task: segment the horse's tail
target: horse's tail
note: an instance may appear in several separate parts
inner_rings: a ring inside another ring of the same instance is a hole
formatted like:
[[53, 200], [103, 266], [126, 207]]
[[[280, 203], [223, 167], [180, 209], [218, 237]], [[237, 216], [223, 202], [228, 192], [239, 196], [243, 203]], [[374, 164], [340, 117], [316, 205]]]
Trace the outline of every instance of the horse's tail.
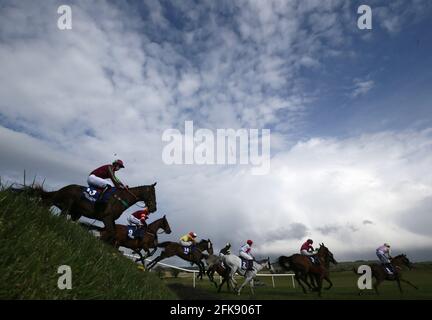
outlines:
[[31, 196], [39, 197], [43, 201], [46, 203], [48, 203], [52, 201], [52, 199], [56, 193], [56, 191], [50, 192], [44, 190], [42, 186], [38, 185], [34, 185], [36, 186], [29, 186], [24, 188], [24, 191]]
[[171, 244], [173, 242], [167, 241], [166, 242], [162, 242], [157, 244], [157, 247], [164, 248]]
[[280, 256], [278, 259], [278, 262], [280, 266], [284, 269], [288, 271], [288, 270], [292, 270], [291, 263], [291, 257], [284, 256]]

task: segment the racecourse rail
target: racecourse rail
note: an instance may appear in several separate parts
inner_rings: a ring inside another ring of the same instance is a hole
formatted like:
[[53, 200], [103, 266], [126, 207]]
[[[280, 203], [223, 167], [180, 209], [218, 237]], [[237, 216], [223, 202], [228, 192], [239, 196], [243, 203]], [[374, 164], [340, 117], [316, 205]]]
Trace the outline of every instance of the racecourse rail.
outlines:
[[[259, 273], [255, 276], [262, 277], [271, 277], [272, 279], [272, 287], [275, 288], [275, 277], [282, 277], [286, 276], [291, 277], [292, 281], [293, 288], [295, 288], [294, 274], [293, 273], [283, 274], [259, 274]], [[192, 270], [179, 267], [167, 264], [160, 262], [156, 263], [166, 267], [167, 267], [179, 270], [190, 273], [193, 273], [193, 286], [195, 289], [196, 285], [196, 273], [200, 273], [199, 272], [198, 270]], [[123, 253], [126, 256], [131, 258], [138, 259], [139, 257], [135, 255]], [[222, 278], [220, 275], [219, 277], [219, 281], [221, 284], [222, 280]], [[148, 262], [150, 262], [153, 260], [148, 259], [144, 259]], [[237, 274], [236, 272], [236, 276], [240, 276]]]

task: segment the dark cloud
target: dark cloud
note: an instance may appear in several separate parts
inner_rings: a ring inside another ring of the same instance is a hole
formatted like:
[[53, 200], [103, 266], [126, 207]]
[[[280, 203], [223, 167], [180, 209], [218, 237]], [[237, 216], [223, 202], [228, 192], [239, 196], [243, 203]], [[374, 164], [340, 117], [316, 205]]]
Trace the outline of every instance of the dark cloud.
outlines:
[[326, 235], [336, 233], [341, 229], [341, 227], [336, 225], [327, 225], [325, 226], [316, 228], [316, 230], [320, 231], [322, 234]]
[[304, 224], [300, 223], [293, 223], [286, 227], [282, 227], [272, 231], [268, 232], [268, 237], [267, 235], [266, 240], [274, 240], [272, 241], [280, 240], [297, 239], [301, 239], [305, 237], [307, 233], [307, 228]]

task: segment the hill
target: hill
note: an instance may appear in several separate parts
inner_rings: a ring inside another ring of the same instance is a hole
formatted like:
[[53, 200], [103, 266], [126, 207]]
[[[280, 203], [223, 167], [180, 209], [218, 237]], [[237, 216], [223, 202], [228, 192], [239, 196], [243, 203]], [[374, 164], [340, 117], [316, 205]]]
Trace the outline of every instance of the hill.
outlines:
[[[47, 209], [41, 206], [36, 199], [32, 199], [24, 194], [19, 194], [6, 190], [0, 190], [0, 299], [173, 299], [177, 298], [155, 274], [140, 271], [134, 262], [124, 257], [113, 248], [101, 242], [77, 224], [55, 215]], [[57, 283], [62, 273], [58, 274], [58, 268], [63, 265], [70, 266], [72, 274], [72, 289], [59, 289]]]

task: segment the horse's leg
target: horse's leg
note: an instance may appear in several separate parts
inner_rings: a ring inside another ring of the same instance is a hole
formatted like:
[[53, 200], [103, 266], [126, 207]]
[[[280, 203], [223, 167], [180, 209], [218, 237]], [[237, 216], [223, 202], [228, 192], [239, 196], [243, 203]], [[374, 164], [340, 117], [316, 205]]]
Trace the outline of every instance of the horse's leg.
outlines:
[[249, 276], [247, 276], [245, 280], [240, 286], [237, 291], [237, 295], [240, 295], [242, 288], [246, 285], [251, 281], [252, 277], [250, 274]]
[[105, 228], [105, 235], [106, 239], [103, 239], [110, 244], [113, 244], [113, 240], [115, 239], [115, 225], [111, 216], [106, 216], [108, 217], [104, 217], [102, 221], [103, 221]]
[[160, 255], [151, 262], [150, 263], [147, 267], [147, 270], [149, 270], [155, 266], [153, 265], [155, 265], [160, 261], [166, 258], [167, 257], [165, 253], [165, 251], [163, 251]]
[[200, 263], [202, 268], [201, 281], [203, 276], [203, 275], [207, 274], [206, 273], [205, 265], [203, 261], [200, 261]]
[[307, 293], [307, 290], [306, 289], [300, 280], [300, 277], [298, 273], [295, 273], [295, 276], [294, 276], [296, 280], [302, 289], [305, 294]]
[[144, 269], [146, 269], [145, 262], [145, 260], [142, 254], [141, 254], [140, 250], [133, 250], [134, 252], [138, 254], [140, 258], [136, 260], [142, 261], [141, 262], [142, 264]]
[[231, 287], [235, 293], [236, 286], [237, 286], [235, 281], [234, 279], [235, 271], [236, 270], [232, 269], [229, 274], [229, 278], [228, 279], [230, 280], [228, 280], [231, 285]]
[[418, 290], [418, 287], [413, 284], [409, 281], [402, 278], [398, 279], [403, 282], [408, 284], [417, 290]]
[[250, 282], [249, 282], [251, 293], [253, 296], [254, 294], [254, 279], [252, 278]]
[[323, 277], [324, 277], [321, 273], [318, 278], [317, 276], [318, 284], [318, 296], [321, 297], [321, 293], [322, 289]]
[[218, 287], [218, 294], [221, 290], [223, 285], [227, 280], [226, 278], [223, 278], [221, 283]]
[[218, 286], [215, 280], [214, 279], [214, 275], [215, 271], [214, 268], [208, 268], [207, 273], [206, 271], [207, 276], [209, 279], [215, 286], [217, 288]]
[[400, 281], [401, 280], [397, 277], [396, 276], [396, 280], [400, 293], [402, 294], [403, 293], [402, 288]]
[[146, 258], [150, 257], [157, 251], [157, 247], [152, 250], [154, 251], [149, 252], [146, 256]]
[[326, 289], [324, 290], [329, 290], [333, 285], [333, 284], [328, 275], [326, 275], [324, 279], [329, 283], [329, 286], [324, 288]]
[[378, 287], [379, 285], [383, 280], [376, 278], [376, 280], [373, 286], [375, 290], [377, 295], [379, 295]]

